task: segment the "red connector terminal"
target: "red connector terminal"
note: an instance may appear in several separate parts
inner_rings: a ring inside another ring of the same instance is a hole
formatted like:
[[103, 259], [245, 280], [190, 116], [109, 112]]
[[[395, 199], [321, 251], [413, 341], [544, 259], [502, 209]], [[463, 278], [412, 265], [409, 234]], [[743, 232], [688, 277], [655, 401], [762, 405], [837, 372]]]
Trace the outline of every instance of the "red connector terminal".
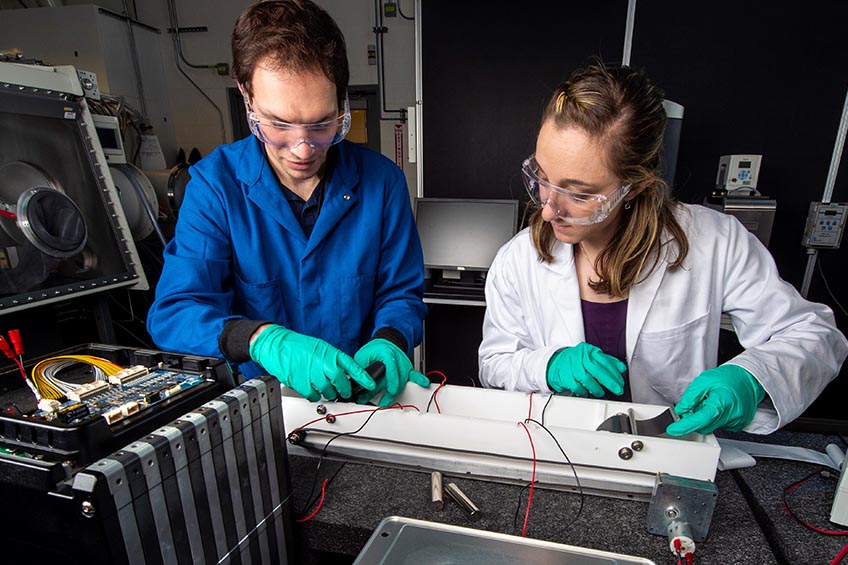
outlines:
[[21, 339], [20, 330], [16, 329], [9, 330], [9, 337], [12, 343], [16, 355], [22, 356], [24, 352]]
[[10, 359], [14, 359], [15, 355], [10, 346], [8, 342], [4, 336], [0, 335], [0, 349], [6, 357]]

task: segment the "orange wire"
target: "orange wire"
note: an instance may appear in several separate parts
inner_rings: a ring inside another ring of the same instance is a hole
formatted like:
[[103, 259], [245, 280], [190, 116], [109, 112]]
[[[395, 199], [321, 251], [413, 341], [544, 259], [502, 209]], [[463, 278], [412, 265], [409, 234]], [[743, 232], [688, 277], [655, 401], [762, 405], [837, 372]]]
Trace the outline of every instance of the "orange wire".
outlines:
[[529, 430], [523, 422], [518, 422], [524, 429], [527, 434], [531, 447], [533, 458], [533, 464], [530, 489], [529, 491], [524, 523], [521, 536], [525, 537], [529, 519], [530, 507], [531, 507], [534, 490], [536, 470], [536, 455], [535, 448], [532, 437]]

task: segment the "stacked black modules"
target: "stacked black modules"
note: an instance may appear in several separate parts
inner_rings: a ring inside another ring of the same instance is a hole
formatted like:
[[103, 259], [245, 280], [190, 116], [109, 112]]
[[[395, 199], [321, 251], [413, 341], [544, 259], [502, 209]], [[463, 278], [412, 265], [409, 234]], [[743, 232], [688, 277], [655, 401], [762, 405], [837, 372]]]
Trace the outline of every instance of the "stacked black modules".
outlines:
[[[91, 408], [62, 417], [44, 417], [26, 387], [2, 393], [0, 406], [0, 561], [5, 563], [46, 562], [97, 564], [223, 563], [293, 563], [291, 496], [279, 381], [270, 377], [255, 378], [237, 386], [227, 364], [218, 359], [94, 344], [57, 354], [94, 355], [145, 374], [84, 399]], [[110, 409], [109, 402], [121, 405]]]

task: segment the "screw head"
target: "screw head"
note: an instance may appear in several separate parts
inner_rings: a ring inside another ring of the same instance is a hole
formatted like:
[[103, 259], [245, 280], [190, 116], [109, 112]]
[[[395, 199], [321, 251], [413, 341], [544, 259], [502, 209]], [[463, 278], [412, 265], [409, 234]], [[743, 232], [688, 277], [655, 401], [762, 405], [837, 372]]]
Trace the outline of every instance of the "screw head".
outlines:
[[321, 404], [320, 404], [316, 406], [316, 411], [319, 415], [323, 415], [327, 413], [327, 409], [325, 405]]
[[631, 444], [631, 448], [635, 451], [641, 451], [644, 447], [644, 443], [640, 440], [634, 440]]
[[290, 433], [287, 437], [288, 442], [293, 445], [298, 445], [304, 441], [305, 437], [305, 432], [301, 431], [295, 431]]
[[628, 460], [632, 458], [633, 456], [633, 452], [630, 448], [626, 447], [622, 447], [618, 452], [619, 457], [624, 460]]
[[334, 423], [336, 419], [334, 415], [331, 414], [326, 416], [325, 421], [332, 424], [333, 423]]
[[679, 511], [675, 508], [671, 507], [666, 510], [666, 516], [669, 518], [673, 519], [678, 517], [679, 513]]
[[93, 503], [88, 500], [84, 500], [81, 505], [81, 512], [84, 517], [89, 518], [93, 518], [96, 512]]

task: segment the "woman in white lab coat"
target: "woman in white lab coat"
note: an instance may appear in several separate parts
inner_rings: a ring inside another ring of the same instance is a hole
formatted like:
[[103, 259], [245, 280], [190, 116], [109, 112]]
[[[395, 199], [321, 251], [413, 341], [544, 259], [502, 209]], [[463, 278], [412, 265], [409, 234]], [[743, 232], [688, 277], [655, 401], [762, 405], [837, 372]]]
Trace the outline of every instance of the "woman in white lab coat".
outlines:
[[[836, 328], [830, 308], [804, 300], [792, 286], [782, 280], [767, 249], [733, 217], [701, 206], [679, 204], [669, 198], [659, 168], [665, 119], [661, 92], [641, 73], [628, 68], [597, 66], [575, 72], [553, 95], [545, 111], [534, 154], [523, 163], [522, 171], [530, 196], [537, 206], [527, 227], [501, 248], [488, 273], [483, 338], [479, 351], [480, 379], [484, 386], [525, 391], [558, 392], [628, 400], [639, 403], [674, 405], [681, 418], [666, 430], [672, 435], [728, 429], [768, 434], [799, 416], [838, 373], [848, 351], [848, 342]], [[744, 351], [723, 365], [716, 367], [721, 313], [727, 313]]]

